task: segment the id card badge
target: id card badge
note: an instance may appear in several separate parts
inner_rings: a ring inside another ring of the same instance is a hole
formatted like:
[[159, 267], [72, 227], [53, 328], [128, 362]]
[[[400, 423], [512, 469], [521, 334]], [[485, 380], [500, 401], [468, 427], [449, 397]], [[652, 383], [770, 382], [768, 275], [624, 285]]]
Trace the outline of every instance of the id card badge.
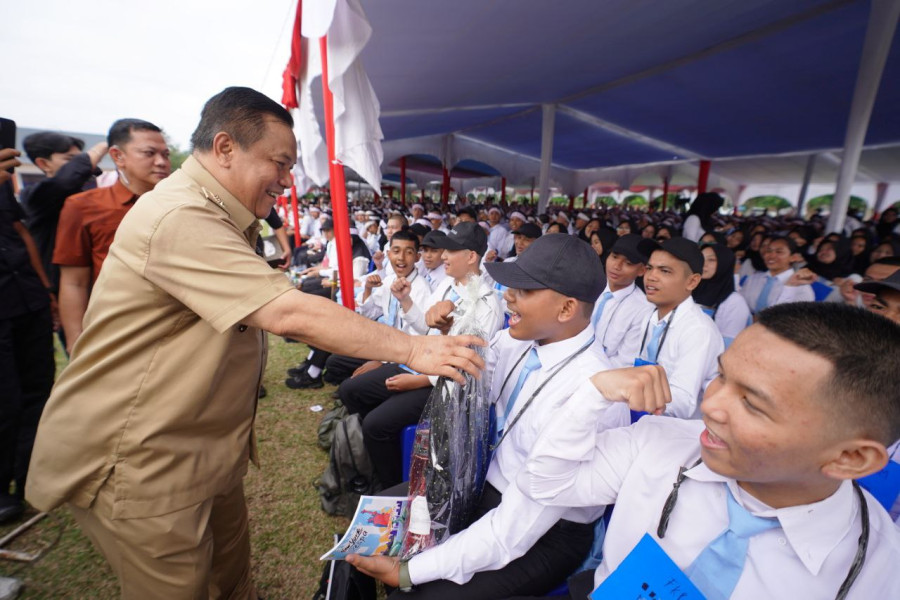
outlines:
[[[635, 357], [633, 367], [648, 366], [654, 366], [658, 364], [658, 363], [645, 360], [639, 357]], [[643, 417], [649, 414], [648, 412], [640, 411], [635, 411], [631, 410], [630, 413], [631, 423], [633, 424]]]
[[611, 574], [590, 595], [591, 600], [602, 600], [616, 598], [635, 600], [704, 600], [704, 596], [649, 534], [644, 534], [641, 540]]
[[889, 512], [900, 494], [900, 465], [892, 460], [888, 462], [886, 467], [880, 471], [858, 480], [859, 484], [873, 495], [878, 502]]

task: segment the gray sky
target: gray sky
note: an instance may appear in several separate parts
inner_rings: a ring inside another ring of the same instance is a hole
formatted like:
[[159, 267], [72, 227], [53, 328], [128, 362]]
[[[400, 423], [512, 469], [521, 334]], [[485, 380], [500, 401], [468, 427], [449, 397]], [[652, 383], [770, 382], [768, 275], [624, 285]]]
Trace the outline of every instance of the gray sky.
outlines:
[[145, 118], [163, 128], [173, 142], [186, 149], [204, 101], [228, 85], [249, 86], [281, 101], [281, 75], [289, 54], [289, 35], [297, 0], [156, 0], [150, 3], [121, 0], [1, 0], [0, 56], [5, 57], [0, 75], [0, 117], [11, 118], [23, 127], [105, 134], [112, 121], [125, 117]]

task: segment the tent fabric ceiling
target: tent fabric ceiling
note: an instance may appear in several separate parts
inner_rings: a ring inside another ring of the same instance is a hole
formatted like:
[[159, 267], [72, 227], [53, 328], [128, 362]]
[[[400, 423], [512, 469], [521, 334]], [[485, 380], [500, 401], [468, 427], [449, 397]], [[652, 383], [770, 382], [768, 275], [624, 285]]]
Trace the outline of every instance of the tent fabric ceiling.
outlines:
[[[426, 153], [440, 157], [448, 167], [468, 158], [492, 165], [513, 183], [521, 183], [538, 173], [541, 142], [541, 104], [556, 104], [552, 180], [572, 194], [614, 169], [617, 181], [634, 177], [648, 169], [663, 176], [663, 164], [713, 158], [712, 175], [739, 184], [749, 178], [801, 176], [807, 158], [769, 159], [772, 165], [753, 168], [718, 159], [760, 155], [841, 149], [870, 8], [870, 0], [570, 0], [564, 3], [541, 0], [455, 0], [451, 2], [421, 2], [414, 0], [362, 0], [374, 32], [362, 60], [381, 103], [386, 166], [403, 154]], [[873, 111], [866, 144], [900, 146], [900, 47], [895, 36]], [[895, 167], [873, 170], [898, 181]], [[831, 178], [834, 165], [821, 168]]]

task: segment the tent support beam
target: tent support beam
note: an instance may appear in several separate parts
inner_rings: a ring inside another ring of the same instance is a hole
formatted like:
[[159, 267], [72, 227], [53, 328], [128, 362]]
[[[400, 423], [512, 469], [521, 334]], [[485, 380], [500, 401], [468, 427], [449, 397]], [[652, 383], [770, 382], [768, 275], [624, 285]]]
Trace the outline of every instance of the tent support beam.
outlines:
[[554, 140], [554, 136], [555, 116], [556, 106], [552, 104], [543, 104], [542, 109], [541, 156], [541, 162], [539, 174], [539, 198], [538, 213], [545, 211], [549, 202], [550, 174], [551, 169]]
[[889, 183], [885, 182], [881, 182], [876, 185], [876, 200], [874, 206], [874, 211], [876, 215], [879, 215], [882, 211], [884, 207], [885, 201], [887, 198], [887, 191], [889, 187]]
[[802, 218], [803, 212], [803, 207], [805, 203], [811, 178], [814, 170], [817, 154], [814, 153], [809, 155], [806, 166], [801, 187], [798, 198], [797, 211], [797, 215]]
[[400, 184], [400, 188], [401, 204], [405, 209], [407, 204], [406, 187], [406, 157], [404, 156], [400, 158], [400, 176], [401, 180]]
[[857, 80], [852, 101], [845, 139], [845, 146], [827, 228], [827, 232], [840, 232], [843, 228], [850, 199], [850, 192], [854, 182], [866, 133], [886, 60], [890, 49], [900, 16], [900, 4], [894, 0], [872, 0]]
[[700, 194], [706, 193], [708, 184], [708, 180], [711, 162], [708, 160], [700, 160], [699, 169], [697, 189], [698, 196]]
[[506, 201], [506, 179], [505, 177], [501, 177], [501, 202], [505, 207]]

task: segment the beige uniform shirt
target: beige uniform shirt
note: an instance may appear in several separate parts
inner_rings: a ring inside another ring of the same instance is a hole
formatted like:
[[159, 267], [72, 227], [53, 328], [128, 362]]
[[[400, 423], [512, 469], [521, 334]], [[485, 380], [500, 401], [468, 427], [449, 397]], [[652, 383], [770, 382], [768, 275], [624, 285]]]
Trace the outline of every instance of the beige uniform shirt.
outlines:
[[89, 302], [83, 334], [75, 345], [72, 360], [55, 385], [40, 422], [25, 495], [35, 507], [47, 511], [67, 501], [87, 509], [108, 478], [116, 494], [112, 518], [148, 517], [181, 509], [225, 491], [240, 481], [247, 469], [258, 386], [265, 366], [264, 332], [241, 324], [242, 319], [293, 287], [282, 273], [272, 270], [253, 250], [259, 226], [256, 217], [225, 189], [192, 157], [181, 168], [140, 199], [121, 223]]

